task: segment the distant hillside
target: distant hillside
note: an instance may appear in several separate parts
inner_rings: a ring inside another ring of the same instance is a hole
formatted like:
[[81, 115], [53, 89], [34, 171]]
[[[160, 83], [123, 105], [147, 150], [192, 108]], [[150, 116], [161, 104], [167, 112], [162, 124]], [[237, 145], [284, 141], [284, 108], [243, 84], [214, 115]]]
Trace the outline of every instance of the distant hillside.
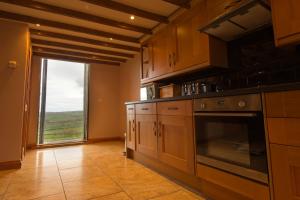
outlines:
[[83, 138], [84, 128], [84, 115], [83, 111], [69, 111], [67, 112], [46, 112], [45, 119], [44, 138], [44, 142], [47, 143], [63, 141], [72, 140], [80, 140]]

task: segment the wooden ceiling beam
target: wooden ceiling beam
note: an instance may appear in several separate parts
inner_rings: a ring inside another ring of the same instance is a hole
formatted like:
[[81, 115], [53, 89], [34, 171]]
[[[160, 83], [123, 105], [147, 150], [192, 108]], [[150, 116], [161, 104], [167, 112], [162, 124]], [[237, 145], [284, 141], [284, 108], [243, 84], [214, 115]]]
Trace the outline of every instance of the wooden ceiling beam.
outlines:
[[154, 13], [150, 12], [140, 9], [120, 3], [115, 1], [109, 0], [80, 0], [82, 1], [91, 4], [117, 11], [126, 13], [128, 14], [138, 16], [147, 19], [163, 23], [169, 23], [168, 17]]
[[146, 34], [152, 34], [152, 30], [150, 29], [135, 25], [123, 22], [113, 20], [106, 18], [77, 11], [69, 9], [51, 5], [35, 1], [29, 0], [23, 1], [25, 0], [0, 0], [0, 2], [2, 2], [15, 5], [29, 8], [37, 10], [70, 17], [88, 21], [99, 24], [104, 25], [111, 26], [117, 28], [133, 31]]
[[131, 51], [139, 52], [140, 50], [140, 48], [126, 45], [119, 44], [108, 42], [92, 39], [81, 37], [70, 35], [58, 33], [47, 31], [40, 30], [34, 29], [30, 29], [31, 36], [32, 35], [41, 36], [55, 38], [67, 40], [71, 41], [84, 43], [94, 45], [100, 46], [113, 48], [126, 50]]
[[191, 6], [190, 3], [191, 0], [162, 0], [169, 3], [183, 8], [190, 9]]
[[62, 55], [66, 55], [79, 57], [87, 59], [101, 60], [105, 60], [117, 62], [126, 62], [126, 59], [113, 57], [98, 55], [97, 55], [86, 53], [79, 52], [67, 50], [59, 49], [52, 48], [42, 47], [34, 45], [32, 48], [32, 51], [35, 52], [48, 53], [52, 53]]
[[130, 54], [126, 53], [113, 51], [100, 49], [89, 47], [77, 45], [73, 45], [73, 44], [59, 42], [49, 41], [32, 38], [31, 41], [33, 44], [42, 45], [52, 46], [64, 48], [77, 50], [90, 52], [104, 54], [110, 55], [123, 57], [132, 58], [134, 57], [134, 54]]
[[69, 56], [64, 55], [60, 55], [47, 53], [37, 52], [33, 52], [33, 55], [38, 56], [45, 58], [47, 58], [61, 60], [69, 61], [73, 62], [77, 62], [89, 64], [94, 63], [98, 64], [102, 64], [111, 65], [120, 66], [120, 63], [108, 61], [93, 60], [91, 59], [81, 58]]
[[139, 43], [139, 39], [134, 37], [126, 36], [123, 35], [106, 32], [95, 29], [88, 28], [69, 24], [65, 23], [52, 21], [44, 19], [29, 16], [12, 13], [4, 11], [0, 11], [0, 18], [8, 19], [27, 23], [36, 24], [40, 24], [41, 26], [45, 26], [72, 31], [98, 36], [108, 38], [106, 39], [112, 38], [117, 40], [135, 43]]

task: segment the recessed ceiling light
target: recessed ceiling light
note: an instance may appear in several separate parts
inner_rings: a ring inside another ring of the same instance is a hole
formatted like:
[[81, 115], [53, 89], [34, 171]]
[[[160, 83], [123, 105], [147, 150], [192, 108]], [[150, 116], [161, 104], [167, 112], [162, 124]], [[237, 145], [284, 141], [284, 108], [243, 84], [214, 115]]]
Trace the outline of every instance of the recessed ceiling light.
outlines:
[[112, 41], [113, 39], [114, 38], [110, 38], [108, 39]]
[[37, 28], [38, 27], [42, 26], [40, 24], [36, 24]]
[[130, 17], [131, 20], [134, 20], [135, 18], [134, 14], [133, 16], [132, 14]]

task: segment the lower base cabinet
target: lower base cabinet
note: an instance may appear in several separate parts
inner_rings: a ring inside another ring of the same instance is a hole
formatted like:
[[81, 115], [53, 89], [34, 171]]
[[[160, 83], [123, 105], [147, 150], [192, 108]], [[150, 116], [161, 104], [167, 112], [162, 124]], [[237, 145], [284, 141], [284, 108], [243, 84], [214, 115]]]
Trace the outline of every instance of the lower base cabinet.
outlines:
[[178, 116], [158, 115], [158, 157], [160, 161], [171, 166], [190, 174], [194, 174], [194, 157], [193, 130], [192, 117], [186, 116]]
[[283, 145], [275, 144], [271, 144], [271, 156], [272, 170], [274, 190], [274, 200], [300, 200], [300, 147], [287, 146]]
[[151, 157], [157, 158], [157, 119], [156, 115], [141, 115], [137, 114], [136, 117], [136, 145], [137, 151]]
[[126, 144], [127, 148], [129, 148], [133, 150], [135, 150], [136, 146], [135, 148], [135, 115], [129, 114], [131, 115], [127, 115], [127, 127]]

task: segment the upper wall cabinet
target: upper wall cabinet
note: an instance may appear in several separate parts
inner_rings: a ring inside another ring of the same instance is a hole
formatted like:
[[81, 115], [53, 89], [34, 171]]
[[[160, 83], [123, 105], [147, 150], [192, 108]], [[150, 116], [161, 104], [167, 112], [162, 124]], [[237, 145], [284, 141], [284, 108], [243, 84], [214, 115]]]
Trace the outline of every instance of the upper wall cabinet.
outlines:
[[300, 1], [298, 0], [271, 0], [272, 15], [273, 19], [273, 23], [275, 35], [275, 40], [276, 46], [281, 46], [293, 44], [299, 44], [300, 42]]
[[[170, 24], [157, 33], [149, 40], [143, 44], [142, 75], [143, 82], [148, 82], [153, 81], [153, 77], [156, 80], [162, 77], [167, 77], [187, 71], [203, 68], [210, 66], [227, 67], [227, 50], [226, 43], [222, 41], [207, 35], [198, 31], [199, 27], [207, 21], [206, 10], [206, 1], [201, 1], [191, 9], [181, 15]], [[150, 61], [152, 61], [149, 67], [149, 55], [151, 55]], [[144, 53], [145, 48], [151, 53]]]
[[212, 37], [204, 33], [198, 31], [199, 27], [206, 23], [207, 20], [205, 3], [200, 3], [194, 7], [191, 11], [179, 17], [174, 23], [176, 27], [176, 42], [177, 52], [174, 67], [176, 71], [198, 65], [201, 65], [202, 68], [208, 66], [227, 67], [227, 50], [226, 43], [222, 41]]

